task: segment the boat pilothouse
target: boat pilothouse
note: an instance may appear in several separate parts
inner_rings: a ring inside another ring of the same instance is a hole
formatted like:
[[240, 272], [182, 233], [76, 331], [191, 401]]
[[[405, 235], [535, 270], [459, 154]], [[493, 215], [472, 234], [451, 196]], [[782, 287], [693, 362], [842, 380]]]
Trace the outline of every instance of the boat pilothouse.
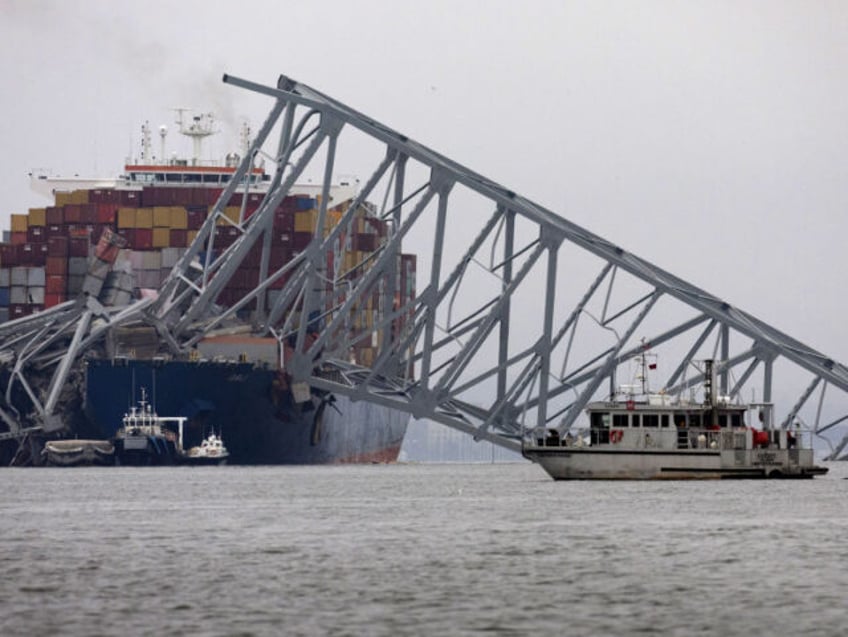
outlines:
[[[702, 401], [677, 399], [663, 392], [651, 393], [647, 387], [647, 364], [643, 354], [640, 361], [642, 372], [642, 395], [637, 396], [633, 386], [609, 400], [590, 403], [587, 407], [589, 422], [588, 436], [567, 434], [563, 436], [555, 429], [547, 430], [544, 436], [533, 435], [523, 441], [523, 455], [541, 465], [554, 479], [676, 479], [737, 478], [807, 478], [826, 473], [828, 469], [814, 465], [811, 433], [772, 427], [771, 422], [771, 406], [733, 403], [729, 397], [715, 395], [713, 361], [705, 361], [705, 379]], [[757, 428], [747, 421], [757, 419]]]

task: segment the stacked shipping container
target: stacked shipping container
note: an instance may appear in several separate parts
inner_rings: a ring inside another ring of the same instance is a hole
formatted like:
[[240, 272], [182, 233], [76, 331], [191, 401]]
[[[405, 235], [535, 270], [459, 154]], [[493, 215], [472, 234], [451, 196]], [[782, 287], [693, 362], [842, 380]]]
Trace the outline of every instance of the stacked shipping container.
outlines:
[[[0, 245], [0, 322], [25, 316], [73, 298], [85, 290], [110, 306], [128, 302], [134, 289], [157, 289], [195, 237], [221, 193], [218, 188], [157, 186], [135, 190], [95, 189], [56, 194], [55, 206], [30, 209], [28, 215], [12, 214], [9, 238]], [[369, 207], [363, 206], [337, 241], [327, 263], [327, 291], [345, 289], [338, 282], [359, 277], [370, 267], [372, 253], [386, 241], [389, 225], [377, 218]], [[269, 271], [274, 272], [307, 247], [315, 235], [318, 217], [318, 200], [305, 196], [286, 197], [274, 212]], [[391, 308], [383, 308], [384, 281], [356, 306], [351, 332], [363, 336], [354, 349], [354, 358], [364, 364], [372, 363], [380, 336], [374, 328], [375, 318]], [[257, 211], [264, 195], [258, 193], [234, 195], [216, 227], [214, 243], [216, 250], [228, 247], [241, 236], [237, 224]], [[258, 284], [261, 261], [261, 246], [256, 245], [216, 300], [224, 306], [232, 305]], [[394, 303], [395, 308], [405, 305], [415, 294], [415, 255], [399, 256]], [[339, 223], [350, 202], [344, 202], [328, 210], [324, 234]], [[273, 304], [286, 279], [280, 278], [268, 290], [268, 305]], [[397, 334], [405, 328], [404, 319], [397, 319], [392, 328]], [[329, 305], [345, 300], [342, 292], [330, 297]], [[253, 301], [244, 311], [256, 308]]]

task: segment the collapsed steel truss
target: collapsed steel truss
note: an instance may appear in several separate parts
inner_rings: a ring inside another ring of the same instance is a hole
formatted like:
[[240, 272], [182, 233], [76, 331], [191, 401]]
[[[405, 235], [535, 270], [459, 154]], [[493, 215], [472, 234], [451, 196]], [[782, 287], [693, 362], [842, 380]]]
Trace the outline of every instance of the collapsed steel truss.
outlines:
[[[113, 326], [141, 321], [154, 326], [173, 354], [185, 354], [204, 336], [224, 330], [250, 306], [253, 332], [276, 337], [288, 345], [285, 366], [296, 382], [405, 411], [516, 450], [528, 428], [572, 428], [589, 400], [615, 393], [633, 358], [649, 353], [660, 356], [666, 373], [656, 390], [675, 395], [697, 392], [705, 377], [697, 361], [715, 359], [720, 393], [733, 399], [759, 403], [766, 425], [784, 427], [798, 423], [822, 435], [844, 430], [848, 368], [747, 313], [305, 85], [282, 76], [275, 88], [225, 76], [227, 83], [270, 97], [274, 105], [235, 175], [189, 249], [174, 268], [155, 301], [140, 301], [124, 308], [105, 308], [87, 297], [0, 327], [2, 363], [7, 371], [6, 402], [0, 413], [11, 438], [36, 430], [57, 431], [64, 425], [55, 406], [75, 360]], [[312, 243], [278, 271], [269, 266], [269, 250], [274, 211], [305, 174], [317, 166], [323, 189]], [[229, 200], [259, 156], [270, 157], [276, 168], [259, 210], [235, 223], [241, 237], [224, 251], [215, 249], [215, 229]], [[348, 131], [376, 157], [374, 169], [337, 225], [329, 224], [330, 184]], [[388, 242], [348, 271], [327, 267], [351, 228], [358, 210], [374, 201], [390, 229]], [[259, 284], [230, 308], [220, 308], [215, 300], [256, 245], [262, 246]], [[419, 256], [417, 295], [401, 303], [397, 294], [400, 247]], [[348, 362], [350, 349], [367, 340], [380, 346], [370, 368]], [[13, 387], [28, 393], [35, 417], [28, 420], [9, 408]], [[356, 320], [366, 298], [379, 296], [379, 318], [370, 326]], [[29, 375], [49, 373], [52, 379], [42, 396], [32, 389]], [[846, 436], [831, 445], [831, 457], [837, 458], [848, 443]], [[273, 299], [266, 292], [281, 280], [287, 282]]]

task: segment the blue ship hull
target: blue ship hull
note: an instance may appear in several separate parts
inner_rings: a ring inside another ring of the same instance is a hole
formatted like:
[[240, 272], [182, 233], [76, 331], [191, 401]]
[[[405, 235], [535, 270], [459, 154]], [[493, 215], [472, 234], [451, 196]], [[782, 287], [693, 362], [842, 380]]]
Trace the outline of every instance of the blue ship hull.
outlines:
[[229, 462], [237, 464], [314, 464], [360, 462], [392, 462], [397, 459], [409, 419], [407, 414], [364, 402], [353, 403], [345, 398], [329, 395], [300, 404], [295, 403], [275, 370], [255, 366], [251, 363], [138, 360], [94, 360], [87, 361], [84, 409], [88, 419], [98, 427], [103, 437], [111, 438], [120, 426], [123, 415], [136, 400], [142, 386], [146, 388], [156, 411], [162, 416], [183, 416], [189, 419], [185, 429], [184, 448], [198, 444], [211, 427], [221, 434], [230, 453]]

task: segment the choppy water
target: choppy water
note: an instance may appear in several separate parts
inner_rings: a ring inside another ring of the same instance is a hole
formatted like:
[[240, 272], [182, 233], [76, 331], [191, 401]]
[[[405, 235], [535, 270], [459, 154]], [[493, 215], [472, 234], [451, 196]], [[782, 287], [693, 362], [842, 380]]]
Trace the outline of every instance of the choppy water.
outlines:
[[848, 630], [845, 597], [848, 518], [848, 467], [832, 466], [828, 477], [796, 482], [554, 483], [535, 465], [399, 465], [393, 466], [44, 469], [0, 470], [0, 635], [458, 635], [482, 633], [516, 635], [842, 635]]

